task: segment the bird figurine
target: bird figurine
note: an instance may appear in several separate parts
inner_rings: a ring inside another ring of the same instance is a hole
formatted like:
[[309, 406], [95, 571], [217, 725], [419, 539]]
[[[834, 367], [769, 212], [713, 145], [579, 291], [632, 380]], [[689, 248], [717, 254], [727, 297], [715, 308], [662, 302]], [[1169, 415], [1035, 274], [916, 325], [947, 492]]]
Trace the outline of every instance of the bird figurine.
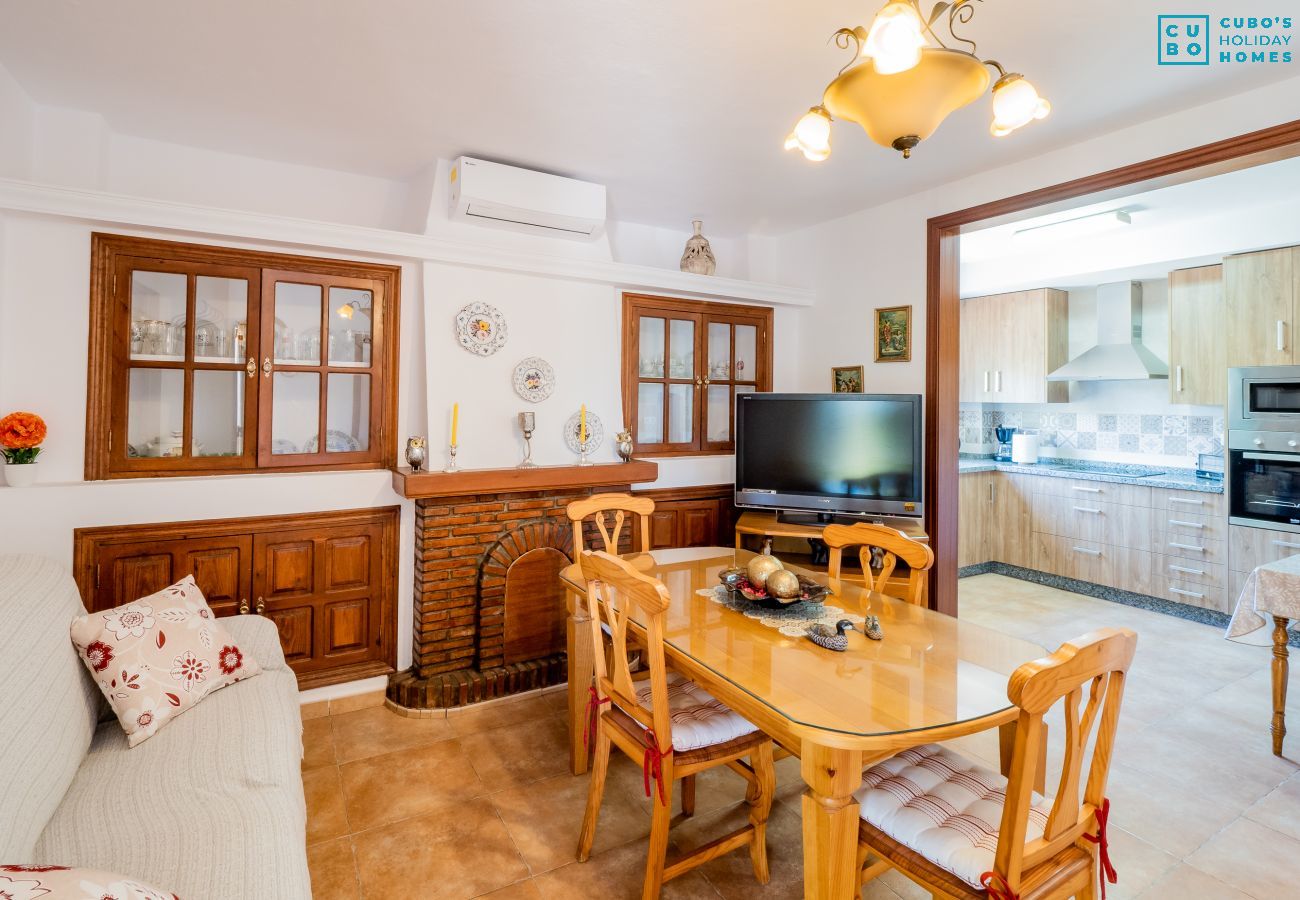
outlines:
[[853, 623], [847, 619], [837, 621], [832, 631], [832, 627], [821, 623], [813, 624], [807, 631], [807, 637], [818, 646], [837, 652], [844, 652], [848, 646], [848, 640], [845, 630], [855, 630]]
[[862, 631], [869, 639], [878, 641], [883, 639], [883, 632], [878, 617], [874, 615], [870, 615], [866, 617]]
[[426, 460], [426, 439], [422, 436], [413, 436], [408, 438], [405, 453], [406, 459], [413, 473], [420, 472]]

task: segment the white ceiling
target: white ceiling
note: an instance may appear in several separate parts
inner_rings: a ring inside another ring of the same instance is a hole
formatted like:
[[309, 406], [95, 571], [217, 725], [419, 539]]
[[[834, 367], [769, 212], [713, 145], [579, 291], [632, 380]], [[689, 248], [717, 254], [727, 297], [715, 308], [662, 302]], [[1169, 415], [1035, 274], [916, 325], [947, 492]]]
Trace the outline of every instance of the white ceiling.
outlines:
[[1122, 0], [1077, 3], [992, 0], [980, 4], [966, 32], [980, 41], [980, 51], [1029, 76], [1055, 105], [1052, 116], [1002, 140], [988, 136], [989, 100], [960, 111], [908, 160], [875, 145], [854, 125], [837, 124], [833, 158], [818, 167], [780, 148], [796, 116], [814, 103], [845, 57], [826, 41], [837, 27], [868, 22], [879, 2], [792, 3], [787, 0], [613, 0], [434, 2], [427, 0], [226, 0], [204, 3], [169, 0], [0, 0], [0, 61], [37, 102], [99, 112], [115, 132], [398, 179], [411, 178], [433, 159], [468, 153], [606, 183], [616, 219], [677, 227], [698, 214], [719, 234], [777, 232], [830, 218], [1102, 132], [1284, 78], [1290, 66], [1156, 67], [1155, 16], [1162, 7]]
[[[1300, 156], [1167, 187], [1128, 194], [961, 235], [961, 288], [963, 296], [977, 296], [1035, 287], [1080, 288], [1119, 280], [1161, 278], [1174, 269], [1221, 262], [1224, 255], [1280, 246], [1300, 245]], [[1129, 213], [1132, 222], [1097, 234], [1071, 237], [1049, 229], [1017, 237], [1015, 231], [1119, 208]]]

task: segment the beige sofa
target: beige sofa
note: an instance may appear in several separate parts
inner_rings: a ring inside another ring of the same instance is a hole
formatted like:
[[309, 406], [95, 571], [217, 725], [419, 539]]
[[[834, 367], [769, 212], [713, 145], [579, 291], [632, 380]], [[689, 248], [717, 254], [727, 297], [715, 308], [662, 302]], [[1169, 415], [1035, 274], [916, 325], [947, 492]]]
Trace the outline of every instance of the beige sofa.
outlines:
[[124, 734], [70, 643], [69, 623], [84, 611], [73, 579], [63, 567], [36, 556], [0, 556], [0, 864], [51, 864], [92, 867], [131, 876], [191, 900], [298, 900], [311, 897], [305, 850], [305, 809], [300, 769], [302, 746], [296, 679], [284, 662], [274, 624], [256, 615], [222, 620], [244, 651], [262, 664], [263, 674], [215, 692], [133, 750], [128, 748]]

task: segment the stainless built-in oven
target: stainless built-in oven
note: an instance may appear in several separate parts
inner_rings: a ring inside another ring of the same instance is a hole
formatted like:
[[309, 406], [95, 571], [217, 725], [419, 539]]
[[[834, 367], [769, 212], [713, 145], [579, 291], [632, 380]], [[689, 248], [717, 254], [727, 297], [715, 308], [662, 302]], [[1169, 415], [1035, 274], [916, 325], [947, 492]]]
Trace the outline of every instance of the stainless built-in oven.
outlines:
[[1229, 370], [1227, 470], [1227, 489], [1230, 521], [1234, 524], [1279, 529], [1300, 533], [1300, 366], [1233, 368]]

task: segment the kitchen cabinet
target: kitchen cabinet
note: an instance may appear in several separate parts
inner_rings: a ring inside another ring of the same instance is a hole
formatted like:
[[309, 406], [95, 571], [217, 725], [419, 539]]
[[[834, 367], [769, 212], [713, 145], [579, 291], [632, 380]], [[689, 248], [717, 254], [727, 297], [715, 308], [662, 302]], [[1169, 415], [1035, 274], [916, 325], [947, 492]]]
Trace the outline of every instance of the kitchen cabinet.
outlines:
[[216, 615], [263, 614], [277, 625], [284, 655], [302, 689], [393, 672], [395, 663], [397, 531], [400, 509], [391, 508], [253, 518], [79, 529], [74, 532], [74, 571], [86, 608], [92, 611], [108, 610], [164, 588], [192, 574]]
[[1222, 264], [1177, 270], [1169, 274], [1169, 329], [1170, 399], [1172, 403], [1212, 406], [1223, 406], [1226, 401], [1227, 339], [1225, 332], [1227, 324]]
[[966, 473], [959, 478], [958, 568], [981, 564], [992, 559], [989, 543], [989, 532], [997, 528], [994, 520], [994, 478], [998, 473], [992, 472]]
[[[636, 492], [636, 496], [644, 496], [654, 500], [655, 508], [650, 517], [650, 546], [655, 549], [707, 546], [729, 546], [734, 542], [735, 509], [733, 504], [734, 490], [733, 485], [713, 485], [709, 486], [657, 489]], [[635, 517], [632, 522], [632, 541], [635, 546], [640, 546], [640, 519]]]
[[1068, 383], [1047, 382], [1047, 374], [1068, 362], [1068, 295], [1063, 291], [1045, 288], [962, 300], [960, 382], [960, 401], [967, 402], [1041, 403], [1068, 401]]
[[1224, 295], [1227, 314], [1225, 326], [1226, 348], [1226, 367], [1249, 366], [1289, 365], [1300, 359], [1295, 352], [1296, 318], [1295, 257], [1300, 251], [1296, 248], [1283, 248], [1225, 257], [1223, 264]]

